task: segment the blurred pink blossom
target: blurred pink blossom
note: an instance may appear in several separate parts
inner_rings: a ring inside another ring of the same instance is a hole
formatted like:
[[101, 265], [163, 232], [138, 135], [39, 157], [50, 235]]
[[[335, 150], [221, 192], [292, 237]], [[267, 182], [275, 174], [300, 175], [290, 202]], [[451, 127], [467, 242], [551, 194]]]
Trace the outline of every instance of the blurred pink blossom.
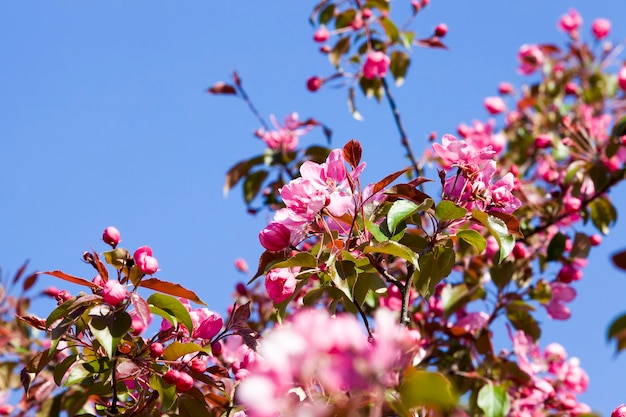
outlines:
[[383, 78], [386, 74], [390, 64], [390, 59], [384, 52], [378, 51], [368, 53], [363, 68], [363, 74], [366, 79]]

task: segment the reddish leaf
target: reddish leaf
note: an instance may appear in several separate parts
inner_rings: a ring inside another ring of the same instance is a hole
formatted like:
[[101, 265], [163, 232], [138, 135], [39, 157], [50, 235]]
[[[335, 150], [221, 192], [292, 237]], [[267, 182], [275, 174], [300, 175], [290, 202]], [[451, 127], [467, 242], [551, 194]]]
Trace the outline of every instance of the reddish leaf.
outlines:
[[226, 328], [229, 328], [236, 324], [244, 323], [247, 327], [247, 323], [250, 317], [251, 311], [250, 302], [249, 300], [246, 304], [240, 305], [235, 304], [232, 312], [227, 323]]
[[525, 97], [518, 101], [517, 105], [518, 109], [518, 111], [521, 111], [527, 108], [532, 107], [536, 104], [536, 97], [532, 97], [528, 96], [530, 97]]
[[419, 205], [425, 200], [431, 197], [425, 193], [419, 190], [411, 184], [397, 184], [386, 192], [388, 196], [390, 201], [393, 201], [394, 199], [401, 198], [411, 201]]
[[495, 211], [491, 211], [487, 214], [496, 217], [504, 221], [506, 225], [508, 230], [512, 235], [516, 235], [523, 238], [519, 221], [516, 217], [510, 214]]
[[151, 315], [150, 308], [147, 302], [137, 293], [134, 292], [130, 294], [130, 299], [138, 316], [139, 316], [145, 325], [148, 325]]
[[26, 261], [18, 270], [15, 275], [13, 280], [13, 284], [17, 283], [21, 277], [25, 270], [28, 264], [28, 261]]
[[387, 176], [380, 181], [375, 184], [372, 191], [372, 195], [375, 194], [386, 187], [386, 186], [390, 184], [403, 174], [411, 170], [413, 168], [405, 168], [405, 169], [398, 171]]
[[86, 286], [92, 288], [97, 287], [94, 283], [83, 278], [72, 276], [61, 271], [46, 271], [44, 272], [39, 272], [36, 274], [44, 274], [53, 276], [75, 284]]
[[106, 267], [101, 261], [97, 253], [94, 251], [93, 255], [95, 267], [98, 272], [98, 273], [105, 282], [108, 281], [108, 271]]
[[228, 94], [235, 95], [237, 94], [236, 90], [233, 86], [226, 84], [223, 82], [218, 82], [208, 89], [208, 92], [214, 94]]
[[28, 395], [29, 394], [30, 384], [32, 381], [32, 375], [25, 368], [21, 370], [20, 375], [20, 380], [24, 389], [26, 395]]
[[146, 288], [150, 289], [174, 296], [184, 298], [195, 302], [202, 305], [206, 305], [193, 291], [189, 290], [178, 284], [173, 283], [161, 280], [157, 278], [148, 278], [150, 279], [145, 279], [140, 282], [140, 286]]
[[45, 320], [33, 315], [25, 316], [16, 315], [16, 319], [17, 318], [22, 321], [35, 328], [41, 330], [48, 330]]
[[613, 255], [612, 258], [613, 263], [619, 268], [623, 270], [626, 270], [626, 251], [622, 251]]
[[433, 37], [417, 40], [416, 39], [415, 43], [420, 46], [433, 48], [437, 48], [448, 49], [446, 45], [442, 43], [440, 38], [436, 36], [431, 36]]
[[35, 283], [38, 277], [37, 273], [34, 273], [30, 275], [24, 280], [23, 287], [23, 291], [26, 291], [32, 287]]
[[538, 45], [538, 46], [544, 54], [549, 55], [556, 54], [560, 52], [561, 51], [559, 47], [553, 44], [540, 44], [542, 45]]
[[360, 143], [352, 138], [343, 148], [343, 153], [345, 160], [353, 167], [351, 168], [356, 168], [359, 164], [361, 160], [362, 152], [362, 148]]
[[216, 405], [218, 407], [225, 409], [230, 406], [231, 401], [230, 398], [222, 396], [212, 392], [209, 392], [209, 393], [205, 395], [205, 398], [208, 403]]
[[221, 366], [216, 365], [214, 366], [208, 367], [206, 371], [211, 374], [224, 378], [229, 378], [230, 376], [229, 371], [225, 368]]
[[286, 257], [280, 252], [273, 252], [265, 251], [260, 257], [257, 271], [248, 283], [249, 284], [256, 280], [259, 276], [264, 275], [266, 269], [269, 264], [275, 261], [282, 260]]

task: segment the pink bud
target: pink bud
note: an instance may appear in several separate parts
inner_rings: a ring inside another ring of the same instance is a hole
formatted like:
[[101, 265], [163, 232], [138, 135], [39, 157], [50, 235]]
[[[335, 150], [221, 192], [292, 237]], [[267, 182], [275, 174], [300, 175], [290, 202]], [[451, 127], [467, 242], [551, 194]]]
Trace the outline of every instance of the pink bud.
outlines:
[[567, 82], [565, 86], [565, 94], [568, 95], [577, 95], [579, 89], [577, 84], [573, 82]]
[[243, 273], [247, 273], [248, 271], [248, 267], [247, 263], [244, 259], [240, 258], [239, 258], [235, 260], [235, 266], [238, 271]]
[[445, 23], [441, 23], [437, 25], [434, 31], [434, 35], [438, 37], [443, 37], [447, 34], [448, 30], [448, 28], [446, 24]]
[[572, 214], [577, 213], [580, 209], [582, 205], [582, 203], [580, 199], [575, 197], [566, 197], [564, 203], [564, 207], [566, 212], [570, 214]]
[[103, 288], [102, 295], [105, 302], [113, 306], [117, 306], [121, 301], [125, 299], [127, 292], [126, 287], [116, 280], [110, 280], [105, 283]]
[[213, 356], [216, 356], [221, 354], [222, 350], [222, 345], [220, 341], [216, 341], [211, 344], [211, 348]]
[[557, 276], [558, 281], [565, 283], [570, 283], [573, 281], [577, 281], [582, 279], [583, 273], [579, 270], [573, 267], [572, 265], [566, 264], [562, 268]]
[[599, 40], [604, 39], [609, 33], [611, 28], [611, 24], [609, 20], [602, 18], [598, 18], [593, 21], [592, 26], [592, 32], [595, 37]]
[[183, 392], [189, 391], [193, 386], [194, 384], [194, 379], [188, 374], [184, 372], [180, 372], [178, 380], [174, 383], [178, 391]]
[[498, 87], [498, 90], [500, 94], [507, 95], [512, 93], [513, 91], [513, 87], [511, 83], [505, 82], [501, 82]]
[[363, 68], [363, 76], [367, 79], [383, 78], [386, 74], [390, 64], [390, 58], [384, 53], [380, 51], [369, 52], [366, 58]]
[[105, 287], [103, 286], [107, 283], [106, 282], [98, 273], [92, 280], [93, 283], [99, 287]]
[[514, 247], [512, 251], [512, 253], [515, 259], [523, 259], [527, 257], [528, 255], [528, 251], [526, 245], [520, 242], [517, 242]]
[[626, 91], [626, 66], [624, 66], [619, 70], [618, 75], [618, 83], [621, 89], [625, 91]]
[[206, 372], [207, 366], [207, 365], [205, 361], [200, 359], [194, 359], [189, 363], [189, 368], [195, 372], [202, 373]]
[[581, 16], [576, 10], [572, 8], [567, 14], [561, 16], [558, 22], [558, 28], [571, 35], [580, 27], [583, 21]]
[[315, 92], [319, 90], [322, 86], [323, 85], [323, 81], [320, 77], [316, 76], [315, 76], [308, 78], [306, 85], [307, 89], [311, 92]]
[[270, 251], [280, 251], [287, 248], [290, 242], [290, 230], [282, 224], [277, 222], [272, 222], [259, 233], [259, 241], [264, 248]]
[[175, 384], [180, 378], [180, 376], [181, 372], [176, 370], [170, 370], [164, 374], [163, 377], [166, 383], [171, 384]]
[[601, 244], [602, 242], [602, 236], [601, 236], [598, 234], [594, 234], [589, 237], [591, 245], [593, 246], [597, 246]]
[[143, 246], [134, 251], [133, 258], [135, 263], [142, 273], [151, 275], [155, 273], [158, 269], [158, 262], [156, 258], [152, 257], [152, 249], [148, 246]]
[[62, 303], [71, 299], [72, 298], [73, 298], [70, 292], [66, 290], [62, 290], [57, 294], [56, 298], [59, 303]]
[[362, 13], [362, 17], [367, 20], [368, 19], [372, 16], [372, 10], [368, 8], [364, 8], [361, 13]]
[[61, 291], [57, 288], [53, 286], [50, 286], [43, 291], [43, 294], [53, 298], [57, 298], [60, 292]]
[[2, 404], [4, 405], [0, 405], [0, 415], [5, 416], [5, 415], [7, 416], [11, 414], [13, 412], [14, 408], [12, 405], [6, 404]]
[[626, 417], [626, 405], [622, 404], [618, 406], [618, 407], [614, 409], [611, 415], [611, 417]]
[[315, 42], [323, 43], [324, 42], [330, 37], [330, 33], [326, 28], [322, 27], [316, 31], [313, 38]]
[[120, 233], [117, 228], [116, 228], [112, 226], [108, 226], [104, 231], [102, 237], [103, 241], [108, 244], [114, 248], [115, 248], [120, 241]]
[[534, 146], [539, 149], [543, 149], [547, 148], [551, 146], [553, 142], [551, 136], [548, 134], [540, 134], [535, 138], [534, 142]]
[[543, 64], [544, 56], [542, 50], [536, 45], [531, 45], [525, 44], [520, 47], [518, 54], [518, 59], [520, 63], [519, 71], [523, 74], [527, 75], [532, 73], [540, 66]]
[[149, 348], [150, 352], [150, 356], [155, 359], [160, 357], [162, 354], [164, 350], [164, 346], [160, 343], [156, 342], [151, 344]]
[[491, 97], [487, 97], [484, 101], [484, 105], [488, 112], [493, 115], [506, 111], [506, 106], [502, 98], [495, 96]]

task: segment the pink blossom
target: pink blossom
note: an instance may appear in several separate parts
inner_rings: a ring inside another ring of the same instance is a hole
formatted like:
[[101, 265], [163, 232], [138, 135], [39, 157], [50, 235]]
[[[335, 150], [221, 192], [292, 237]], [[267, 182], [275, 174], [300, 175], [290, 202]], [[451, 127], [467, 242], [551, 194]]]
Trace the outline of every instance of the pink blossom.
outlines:
[[453, 327], [461, 330], [474, 336], [477, 336], [482, 329], [485, 328], [488, 323], [489, 319], [489, 315], [487, 313], [480, 311], [482, 312], [475, 312], [467, 314], [456, 322]]
[[121, 237], [120, 233], [118, 229], [112, 226], [108, 226], [104, 231], [102, 237], [103, 241], [108, 244], [115, 248], [120, 241], [120, 237]]
[[239, 258], [235, 260], [235, 267], [239, 272], [243, 272], [244, 273], [248, 272], [248, 265], [246, 261], [242, 258]]
[[129, 314], [131, 318], [131, 326], [133, 335], [138, 335], [142, 333], [148, 326], [152, 320], [151, 314], [148, 318], [147, 322], [138, 314], [136, 310], [132, 310]]
[[223, 325], [223, 321], [219, 314], [213, 312], [206, 308], [200, 308], [190, 311], [193, 327], [192, 337], [195, 339], [201, 339], [210, 340], [219, 333]]
[[436, 26], [434, 31], [434, 35], [438, 37], [443, 37], [447, 34], [448, 30], [448, 27], [445, 23], [441, 23]]
[[513, 90], [513, 87], [511, 83], [505, 82], [501, 82], [498, 87], [498, 90], [500, 94], [509, 95], [507, 94], [512, 94]]
[[562, 376], [565, 386], [572, 391], [576, 393], [584, 393], [586, 390], [589, 383], [589, 378], [585, 371], [580, 367], [580, 361], [576, 358], [570, 358], [565, 364], [562, 371]]
[[386, 74], [390, 64], [390, 58], [383, 52], [379, 51], [369, 52], [366, 58], [363, 68], [363, 76], [367, 79], [383, 78]]
[[493, 204], [493, 210], [499, 211], [510, 214], [516, 211], [521, 205], [521, 201], [511, 193], [515, 187], [515, 182], [513, 174], [509, 172], [501, 179], [491, 186], [491, 204]]
[[622, 404], [621, 404], [612, 411], [611, 417], [626, 417], [626, 405]]
[[583, 21], [581, 16], [576, 10], [571, 8], [568, 13], [561, 16], [558, 22], [558, 28], [571, 35], [581, 26]]
[[135, 263], [142, 273], [151, 275], [158, 271], [158, 262], [156, 258], [152, 257], [152, 249], [148, 246], [142, 246], [135, 251], [133, 257]]
[[598, 18], [593, 21], [592, 26], [592, 32], [596, 39], [601, 40], [608, 36], [611, 29], [611, 22], [607, 19], [602, 18]]
[[330, 36], [330, 33], [324, 26], [316, 31], [313, 38], [315, 42], [321, 43], [326, 42]]
[[291, 234], [289, 229], [281, 223], [276, 222], [272, 222], [259, 233], [259, 241], [264, 248], [270, 251], [281, 251], [289, 246]]
[[553, 141], [551, 135], [549, 134], [540, 134], [535, 138], [534, 143], [535, 147], [539, 149], [543, 149], [547, 148], [552, 145]]
[[618, 82], [619, 86], [622, 90], [626, 91], [626, 66], [624, 66], [619, 70], [618, 75]]
[[502, 98], [497, 96], [493, 96], [491, 97], [487, 97], [484, 101], [484, 105], [488, 112], [493, 115], [501, 113], [506, 110], [506, 106]]
[[267, 144], [267, 146], [271, 149], [283, 152], [289, 152], [293, 151], [297, 148], [299, 141], [299, 137], [309, 132], [312, 126], [304, 126], [298, 121], [298, 113], [294, 112], [287, 115], [284, 120], [283, 125], [280, 125], [274, 116], [271, 114], [270, 119], [276, 130], [265, 131], [261, 130], [256, 134]]
[[577, 95], [579, 91], [579, 88], [577, 84], [573, 82], [567, 82], [564, 88], [566, 96], [567, 95]]
[[102, 277], [98, 274], [92, 280], [93, 283], [99, 287], [103, 287], [105, 284], [106, 283]]
[[536, 45], [531, 45], [525, 44], [520, 47], [518, 54], [518, 59], [520, 63], [519, 71], [524, 75], [528, 75], [532, 73], [543, 64], [544, 59], [544, 55], [540, 48]]
[[567, 320], [572, 315], [568, 307], [566, 307], [564, 303], [568, 303], [574, 300], [576, 293], [575, 289], [562, 282], [552, 282], [550, 285], [552, 294], [549, 302], [545, 306], [549, 317], [558, 320]]
[[444, 167], [448, 168], [456, 165], [460, 166], [477, 165], [491, 159], [495, 153], [490, 146], [480, 150], [477, 150], [467, 144], [466, 140], [459, 140], [451, 135], [447, 134], [442, 137], [442, 144], [434, 143], [433, 145], [433, 149], [437, 155], [442, 159]]
[[297, 281], [293, 273], [290, 268], [280, 268], [271, 270], [267, 273], [265, 281], [266, 290], [271, 300], [275, 303], [279, 303], [286, 300], [293, 295], [297, 284]]
[[113, 306], [117, 306], [120, 302], [126, 298], [127, 292], [126, 287], [116, 280], [110, 280], [105, 283], [103, 288], [102, 295], [105, 302]]

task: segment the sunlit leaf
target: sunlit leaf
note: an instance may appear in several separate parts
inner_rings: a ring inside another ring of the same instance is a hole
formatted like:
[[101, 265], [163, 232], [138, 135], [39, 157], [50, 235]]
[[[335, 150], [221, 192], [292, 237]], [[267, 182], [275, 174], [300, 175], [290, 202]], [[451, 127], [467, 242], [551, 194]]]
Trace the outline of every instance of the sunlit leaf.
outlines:
[[173, 361], [184, 355], [191, 353], [197, 352], [208, 353], [201, 345], [194, 343], [173, 342], [165, 348], [162, 355], [164, 359], [169, 361]]
[[457, 205], [451, 201], [447, 200], [442, 200], [436, 205], [435, 210], [435, 214], [439, 220], [444, 221], [451, 221], [459, 219], [463, 217], [467, 214], [467, 210], [464, 208]]
[[486, 246], [486, 241], [484, 237], [480, 233], [475, 230], [471, 229], [467, 229], [465, 230], [461, 230], [456, 233], [457, 236], [465, 241], [477, 249], [478, 253], [481, 254], [485, 250]]
[[409, 369], [405, 375], [399, 390], [402, 402], [405, 407], [410, 409], [415, 407], [422, 406], [439, 410], [444, 412], [449, 410], [457, 404], [458, 397], [452, 385], [442, 374], [438, 373], [414, 369]]
[[419, 205], [407, 200], [396, 200], [391, 206], [387, 215], [387, 224], [388, 228], [392, 235], [395, 233], [398, 224], [419, 210]]
[[404, 259], [410, 262], [417, 268], [419, 268], [418, 258], [416, 253], [409, 248], [397, 242], [393, 241], [386, 241], [365, 247], [364, 253], [383, 253], [393, 255]]
[[300, 252], [288, 259], [271, 265], [265, 268], [273, 269], [294, 267], [315, 268], [318, 266], [318, 260], [311, 253], [307, 252]]
[[188, 330], [190, 334], [193, 332], [193, 323], [190, 314], [183, 304], [176, 298], [165, 294], [153, 293], [147, 300], [148, 304], [156, 307], [172, 315]]
[[411, 61], [407, 54], [401, 51], [393, 51], [391, 54], [390, 70], [395, 79], [396, 86], [401, 86], [403, 83], [409, 66]]
[[477, 400], [477, 404], [484, 412], [486, 417], [505, 417], [509, 411], [510, 407], [510, 400], [508, 395], [506, 389], [501, 386], [497, 386], [491, 383], [488, 383], [479, 390]]
[[487, 214], [475, 208], [472, 212], [472, 217], [478, 221], [486, 227], [499, 244], [499, 263], [501, 263], [512, 251], [515, 245], [515, 239], [509, 232], [509, 230], [505, 222], [501, 219]]

